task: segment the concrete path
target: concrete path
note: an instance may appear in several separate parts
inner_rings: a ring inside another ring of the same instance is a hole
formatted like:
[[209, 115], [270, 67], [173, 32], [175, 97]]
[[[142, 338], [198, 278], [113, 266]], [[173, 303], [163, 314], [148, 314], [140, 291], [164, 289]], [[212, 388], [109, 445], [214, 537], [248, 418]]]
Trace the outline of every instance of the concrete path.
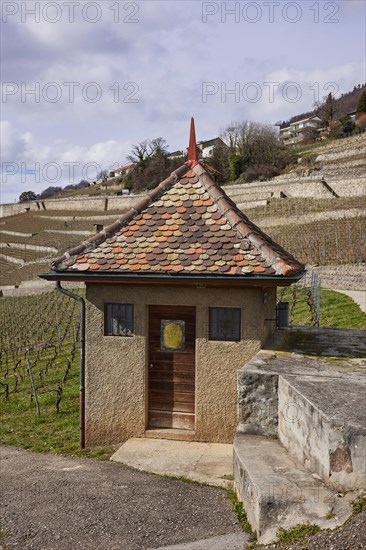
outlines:
[[2, 495], [0, 513], [1, 528], [5, 531], [5, 542], [9, 548], [27, 550], [142, 550], [172, 547], [176, 550], [213, 550], [217, 548], [224, 550], [245, 549], [247, 537], [241, 530], [225, 491], [215, 488], [180, 482], [151, 475], [114, 463], [46, 454], [33, 453], [10, 447], [2, 447], [1, 452], [1, 487]]
[[226, 444], [216, 444], [145, 438], [131, 438], [111, 457], [111, 461], [120, 462], [137, 469], [161, 475], [181, 477], [215, 486], [223, 487], [228, 489], [232, 487], [233, 464], [233, 446]]
[[332, 289], [336, 292], [344, 294], [350, 297], [357, 304], [364, 313], [366, 313], [366, 291], [364, 290], [358, 291], [348, 290]]

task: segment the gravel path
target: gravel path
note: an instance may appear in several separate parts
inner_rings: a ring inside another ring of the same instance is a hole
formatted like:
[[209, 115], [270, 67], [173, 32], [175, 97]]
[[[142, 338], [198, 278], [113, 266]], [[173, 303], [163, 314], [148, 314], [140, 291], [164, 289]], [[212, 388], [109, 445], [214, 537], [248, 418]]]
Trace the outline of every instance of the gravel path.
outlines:
[[288, 550], [366, 550], [366, 510], [356, 516], [341, 527], [333, 531], [325, 532], [321, 532], [311, 537], [309, 543], [304, 546], [292, 545], [283, 546], [275, 545], [271, 545], [260, 547], [260, 550], [271, 550], [275, 549]]
[[142, 550], [198, 540], [218, 535], [241, 532], [224, 490], [174, 481], [136, 471], [119, 464], [44, 454], [36, 454], [5, 446], [1, 450], [1, 488], [2, 492], [1, 525], [7, 535], [6, 542], [11, 549], [58, 550], [102, 550]]

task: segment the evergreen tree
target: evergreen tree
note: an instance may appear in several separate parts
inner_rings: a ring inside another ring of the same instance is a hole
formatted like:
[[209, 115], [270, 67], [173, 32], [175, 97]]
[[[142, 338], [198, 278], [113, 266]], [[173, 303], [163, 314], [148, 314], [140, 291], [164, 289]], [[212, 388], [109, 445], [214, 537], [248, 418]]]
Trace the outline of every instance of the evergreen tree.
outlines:
[[241, 159], [234, 151], [230, 153], [229, 158], [229, 175], [230, 181], [235, 181], [239, 176], [241, 172]]
[[326, 99], [325, 104], [323, 109], [324, 111], [324, 116], [325, 120], [329, 125], [329, 122], [334, 120], [335, 115], [336, 111], [335, 103], [335, 99], [332, 94], [333, 93], [329, 93]]
[[361, 95], [360, 99], [358, 103], [356, 112], [359, 113], [366, 113], [366, 89]]
[[26, 191], [22, 193], [21, 194], [19, 198], [19, 202], [24, 202], [29, 201], [36, 200], [36, 194], [32, 191]]
[[332, 94], [333, 93], [329, 93], [327, 97], [323, 101], [319, 103], [314, 103], [317, 108], [317, 114], [321, 119], [326, 126], [329, 127], [331, 123], [335, 118], [337, 112], [336, 101]]

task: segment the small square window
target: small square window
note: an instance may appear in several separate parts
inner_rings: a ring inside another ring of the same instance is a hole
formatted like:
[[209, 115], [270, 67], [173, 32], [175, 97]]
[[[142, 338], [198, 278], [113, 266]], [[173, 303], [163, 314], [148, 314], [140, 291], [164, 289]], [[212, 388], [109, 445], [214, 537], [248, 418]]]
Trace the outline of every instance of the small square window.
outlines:
[[240, 341], [241, 323], [241, 310], [238, 308], [223, 308], [211, 307], [209, 310], [209, 340], [230, 341]]
[[114, 336], [132, 336], [134, 328], [133, 326], [134, 308], [133, 304], [121, 304], [107, 303], [105, 306], [105, 335]]

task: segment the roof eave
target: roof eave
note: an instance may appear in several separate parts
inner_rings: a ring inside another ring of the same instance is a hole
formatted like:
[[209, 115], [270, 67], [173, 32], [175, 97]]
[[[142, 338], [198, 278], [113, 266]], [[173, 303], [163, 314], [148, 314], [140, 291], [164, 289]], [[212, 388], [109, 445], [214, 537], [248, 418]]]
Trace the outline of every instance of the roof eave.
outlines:
[[70, 281], [74, 280], [86, 282], [96, 281], [101, 282], [107, 282], [116, 281], [120, 282], [125, 281], [168, 282], [192, 282], [200, 284], [206, 281], [213, 282], [240, 284], [254, 283], [269, 284], [280, 286], [286, 286], [294, 283], [300, 280], [304, 275], [307, 270], [302, 270], [292, 276], [274, 275], [253, 275], [249, 274], [244, 276], [240, 275], [226, 275], [183, 274], [177, 273], [173, 274], [161, 273], [127, 273], [105, 272], [92, 272], [88, 273], [84, 272], [51, 271], [45, 274], [40, 274], [39, 278], [50, 281]]

